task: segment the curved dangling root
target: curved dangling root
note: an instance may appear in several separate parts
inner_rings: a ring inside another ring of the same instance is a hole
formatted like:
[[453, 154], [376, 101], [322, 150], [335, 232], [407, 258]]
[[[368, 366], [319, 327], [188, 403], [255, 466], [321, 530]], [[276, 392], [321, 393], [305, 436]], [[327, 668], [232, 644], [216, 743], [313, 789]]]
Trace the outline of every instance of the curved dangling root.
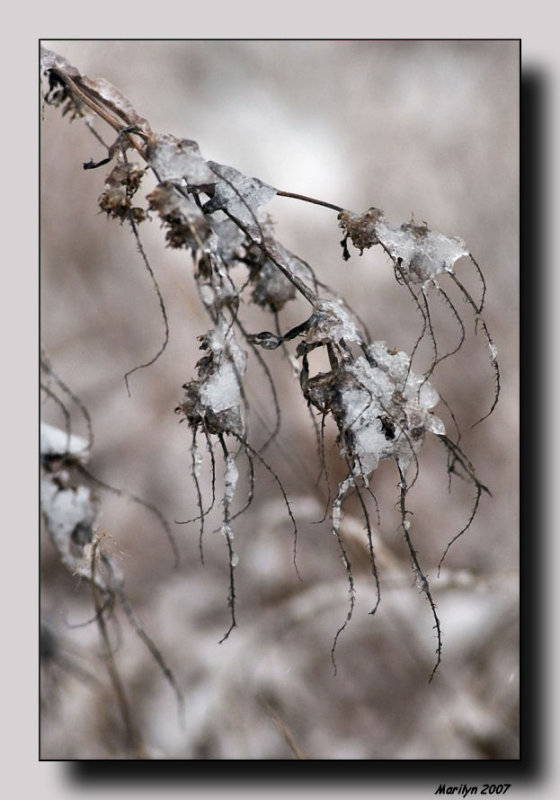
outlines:
[[[185, 707], [185, 697], [172, 671], [165, 660], [160, 650], [145, 630], [132, 607], [123, 586], [122, 580], [116, 575], [111, 561], [104, 553], [100, 552], [99, 557], [108, 571], [111, 578], [110, 582], [111, 590], [117, 597], [128, 620], [136, 634], [144, 644], [158, 665], [175, 694], [178, 704], [180, 720], [182, 724]], [[92, 553], [92, 576], [93, 574], [93, 561], [95, 550], [98, 542], [94, 542], [94, 549]], [[102, 618], [102, 609], [95, 606]], [[94, 594], [96, 590], [94, 586]]]
[[429, 309], [428, 299], [426, 293], [422, 291], [427, 314], [430, 321], [430, 334], [434, 345], [435, 357], [431, 364], [425, 373], [422, 385], [426, 383], [435, 370], [438, 365], [448, 358], [454, 355], [460, 350], [464, 343], [466, 338], [466, 334], [464, 324], [458, 312], [450, 298], [446, 292], [438, 286], [436, 295], [442, 298], [451, 311], [455, 320], [459, 326], [461, 332], [458, 344], [451, 350], [442, 355], [438, 354], [434, 331], [433, 331]]
[[[496, 386], [494, 398], [489, 411], [475, 422], [472, 426], [473, 428], [489, 417], [494, 410], [498, 402], [501, 390], [501, 379], [499, 367], [497, 359], [497, 350], [486, 324], [481, 315], [482, 305], [484, 298], [484, 293], [480, 306], [477, 306], [470, 294], [464, 286], [453, 273], [451, 276], [468, 303], [471, 305], [475, 313], [475, 330], [476, 332], [479, 322], [486, 337], [490, 353], [490, 359], [494, 372]], [[476, 262], [472, 259], [477, 267]]]
[[446, 292], [438, 286], [438, 296], [441, 297], [450, 309], [454, 317], [460, 328], [461, 334], [460, 333], [459, 343], [453, 349], [442, 356], [437, 360], [436, 364], [439, 363], [445, 359], [454, 355], [460, 350], [464, 343], [466, 338], [466, 333], [464, 324], [455, 306]]
[[167, 313], [161, 291], [140, 239], [138, 229], [131, 210], [129, 214], [129, 221], [137, 244], [138, 250], [142, 258], [145, 267], [151, 278], [158, 300], [165, 328], [164, 336], [164, 340], [158, 352], [148, 361], [137, 366], [125, 373], [124, 378], [128, 395], [131, 397], [128, 378], [138, 370], [146, 368], [154, 364], [164, 352], [169, 342], [169, 325]]
[[490, 490], [483, 484], [477, 478], [472, 465], [465, 454], [456, 442], [454, 442], [446, 436], [440, 437], [442, 442], [447, 448], [452, 459], [448, 466], [448, 472], [451, 480], [451, 473], [460, 474], [456, 471], [454, 466], [455, 462], [459, 463], [467, 477], [474, 485], [476, 489], [476, 495], [469, 519], [465, 525], [448, 543], [438, 564], [438, 576], [439, 576], [442, 564], [450, 548], [471, 526], [476, 515], [482, 494], [484, 492], [491, 496]]
[[426, 598], [431, 609], [437, 641], [436, 656], [436, 662], [429, 676], [429, 682], [432, 681], [441, 662], [442, 650], [442, 635], [440, 622], [432, 595], [428, 579], [420, 565], [417, 553], [409, 533], [410, 523], [407, 517], [409, 512], [406, 508], [406, 497], [408, 490], [405, 476], [399, 466], [400, 482], [400, 492], [399, 505], [401, 516], [401, 525], [410, 556], [414, 573], [422, 591]]
[[252, 504], [254, 498], [255, 480], [255, 473], [253, 461], [250, 453], [244, 450], [249, 466], [249, 487], [246, 501], [244, 506], [235, 513], [231, 518], [231, 522], [244, 514]]
[[236, 556], [233, 547], [233, 533], [231, 526], [230, 506], [235, 490], [235, 485], [228, 487], [228, 471], [233, 460], [227, 448], [223, 434], [219, 434], [218, 437], [223, 453], [226, 473], [224, 481], [224, 494], [223, 503], [224, 511], [223, 522], [221, 530], [225, 537], [229, 556], [229, 587], [228, 604], [231, 614], [231, 621], [229, 627], [218, 643], [221, 644], [227, 640], [233, 629], [237, 626], [235, 608], [235, 581], [234, 572], [236, 564]]
[[[431, 320], [429, 324], [427, 319], [426, 313], [419, 300], [417, 295], [401, 267], [393, 258], [387, 250], [386, 251], [393, 263], [396, 281], [401, 285], [405, 285], [410, 294], [413, 299], [414, 303], [422, 318], [422, 328], [411, 350], [409, 361], [409, 365], [405, 381], [406, 381], [411, 369], [414, 356], [425, 336], [428, 325], [431, 327]], [[435, 349], [438, 350], [433, 339]]]
[[339, 636], [340, 636], [352, 618], [355, 604], [355, 590], [352, 570], [350, 562], [340, 534], [340, 515], [342, 503], [347, 494], [352, 478], [348, 478], [339, 485], [338, 492], [333, 502], [332, 509], [332, 523], [331, 530], [337, 541], [346, 573], [348, 585], [349, 601], [349, 606], [346, 618], [335, 634], [330, 653], [335, 676], [337, 673], [337, 667], [335, 657], [335, 652]]
[[322, 412], [321, 423], [319, 434], [319, 447], [320, 445], [319, 453], [321, 468], [316, 480], [315, 486], [318, 486], [322, 476], [324, 473], [325, 479], [325, 484], [327, 488], [327, 497], [325, 503], [325, 509], [322, 518], [314, 522], [314, 524], [321, 524], [326, 520], [331, 503], [331, 491], [329, 475], [325, 451], [324, 433], [325, 429], [325, 421], [327, 416], [327, 412]]
[[478, 313], [481, 314], [483, 309], [485, 300], [486, 292], [486, 281], [483, 274], [482, 270], [477, 262], [470, 252], [469, 254], [469, 258], [475, 267], [481, 281], [482, 287], [482, 294], [479, 306], [478, 307]]
[[258, 449], [262, 453], [275, 440], [280, 430], [281, 424], [281, 410], [278, 397], [272, 376], [269, 368], [266, 362], [263, 358], [258, 347], [250, 340], [244, 327], [236, 316], [235, 321], [238, 328], [254, 354], [265, 375], [272, 397], [274, 408], [274, 424], [273, 429], [269, 434], [263, 445]]
[[193, 429], [193, 437], [191, 447], [191, 473], [197, 494], [197, 503], [200, 513], [196, 516], [187, 520], [175, 520], [175, 524], [181, 525], [190, 524], [197, 521], [200, 521], [199, 532], [199, 548], [201, 563], [204, 563], [203, 546], [204, 523], [206, 518], [215, 506], [216, 498], [215, 484], [216, 474], [215, 455], [208, 431], [205, 425], [203, 429], [205, 436], [208, 450], [210, 455], [212, 476], [211, 481], [211, 500], [207, 509], [203, 509], [202, 496], [200, 485], [198, 478], [198, 464], [197, 460], [198, 450], [196, 443], [196, 428]]
[[[372, 532], [369, 515], [366, 505], [355, 480], [354, 483], [359, 503], [361, 507], [366, 530], [371, 569], [375, 584], [376, 594], [376, 599], [374, 607], [368, 614], [374, 615], [380, 605], [381, 599], [380, 583], [374, 549], [373, 545]], [[375, 497], [367, 485], [366, 487], [372, 495], [377, 505]]]
[[200, 482], [198, 478], [199, 468], [200, 470], [199, 454], [196, 439], [197, 430], [194, 428], [192, 436], [192, 441], [190, 450], [191, 454], [191, 474], [197, 495], [197, 505], [200, 512], [198, 516], [189, 520], [181, 521], [175, 520], [175, 524], [187, 524], [196, 521], [200, 521], [199, 532], [199, 550], [201, 563], [204, 564], [203, 539], [205, 518], [212, 509], [215, 501], [215, 493], [212, 494], [212, 500], [208, 509], [204, 510]]
[[476, 496], [470, 516], [466, 524], [448, 543], [441, 557], [437, 568], [439, 577], [442, 564], [446, 557], [448, 552], [452, 546], [470, 527], [476, 515], [482, 493], [482, 488], [479, 486], [476, 487]]

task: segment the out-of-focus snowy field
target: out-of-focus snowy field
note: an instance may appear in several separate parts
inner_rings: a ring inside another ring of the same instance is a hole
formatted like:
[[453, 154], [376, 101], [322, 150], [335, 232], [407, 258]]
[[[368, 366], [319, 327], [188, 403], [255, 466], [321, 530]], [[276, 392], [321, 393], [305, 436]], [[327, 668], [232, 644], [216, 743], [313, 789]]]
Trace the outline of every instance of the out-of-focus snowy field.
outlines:
[[[186, 723], [178, 725], [174, 695], [149, 652], [123, 619], [112, 631], [118, 665], [148, 753], [162, 759], [514, 759], [518, 757], [518, 203], [519, 44], [505, 41], [315, 42], [308, 41], [80, 42], [44, 42], [93, 79], [103, 76], [117, 86], [156, 130], [197, 141], [205, 158], [232, 166], [279, 189], [309, 195], [360, 213], [376, 205], [394, 225], [411, 220], [464, 240], [487, 277], [486, 321], [498, 350], [503, 392], [491, 418], [471, 429], [492, 403], [494, 383], [488, 348], [465, 303], [459, 305], [468, 339], [457, 355], [442, 362], [430, 380], [452, 408], [463, 432], [461, 443], [493, 497], [484, 496], [471, 529], [452, 546], [438, 580], [437, 565], [448, 542], [467, 522], [472, 508], [473, 488], [456, 478], [449, 493], [444, 448], [428, 439], [420, 455], [421, 475], [409, 497], [412, 536], [431, 585], [443, 628], [443, 661], [432, 683], [428, 683], [436, 646], [429, 608], [416, 587], [399, 527], [397, 474], [394, 462], [384, 462], [371, 480], [381, 514], [374, 518], [382, 596], [377, 614], [368, 615], [376, 599], [359, 505], [349, 500], [342, 527], [354, 570], [357, 600], [354, 616], [337, 643], [335, 676], [329, 650], [348, 610], [348, 586], [337, 543], [323, 514], [329, 500], [309, 413], [281, 349], [265, 355], [279, 392], [283, 428], [264, 455], [286, 488], [298, 524], [298, 576], [293, 568], [291, 524], [275, 480], [256, 462], [255, 500], [235, 523], [237, 627], [223, 644], [217, 644], [228, 626], [228, 550], [219, 531], [220, 507], [206, 524], [204, 565], [200, 564], [197, 525], [174, 525], [199, 513], [191, 475], [190, 432], [174, 412], [200, 355], [198, 337], [211, 327], [195, 290], [190, 256], [165, 248], [157, 219], [140, 226], [143, 244], [162, 290], [170, 323], [170, 343], [157, 363], [130, 376], [130, 398], [122, 376], [157, 353], [165, 332], [157, 299], [130, 232], [98, 211], [97, 203], [108, 167], [84, 172], [82, 163], [103, 157], [103, 150], [79, 119], [70, 124], [55, 108], [45, 108], [41, 129], [41, 287], [42, 343], [56, 372], [89, 409], [96, 438], [89, 468], [98, 478], [158, 506], [172, 524], [182, 557], [176, 569], [167, 539], [142, 506], [100, 491], [105, 548], [123, 571], [130, 602], [180, 682], [186, 697]], [[43, 537], [41, 602], [54, 647], [43, 671], [41, 756], [50, 759], [126, 758], [114, 696], [104, 670], [98, 633], [88, 586], [65, 571], [45, 531]], [[410, 352], [422, 326], [406, 287], [397, 286], [389, 259], [375, 248], [343, 261], [335, 211], [277, 196], [268, 206], [281, 241], [313, 266], [319, 279], [344, 296], [377, 340]], [[248, 372], [249, 439], [258, 448], [274, 420], [273, 401], [257, 364]], [[457, 324], [443, 304], [435, 303], [434, 324], [443, 345], [457, 342]], [[324, 447], [332, 489], [345, 473], [329, 426]], [[241, 310], [251, 331], [271, 327], [261, 310], [248, 306]], [[302, 320], [302, 305], [293, 303], [281, 318], [284, 331]], [[44, 420], [65, 427], [57, 404], [44, 400]], [[476, 290], [472, 267], [466, 259], [456, 263], [457, 274]], [[207, 463], [202, 474], [206, 505], [211, 494]], [[86, 433], [76, 412], [74, 434]]]

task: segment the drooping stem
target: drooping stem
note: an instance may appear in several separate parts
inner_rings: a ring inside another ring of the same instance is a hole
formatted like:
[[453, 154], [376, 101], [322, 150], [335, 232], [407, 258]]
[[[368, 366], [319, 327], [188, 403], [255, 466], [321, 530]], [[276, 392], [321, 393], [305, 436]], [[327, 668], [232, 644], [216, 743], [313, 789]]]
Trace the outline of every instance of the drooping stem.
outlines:
[[276, 195], [294, 199], [295, 199], [329, 208], [336, 211], [340, 213], [344, 210], [343, 208], [334, 204], [314, 198], [296, 193], [289, 192], [285, 191], [277, 190]]

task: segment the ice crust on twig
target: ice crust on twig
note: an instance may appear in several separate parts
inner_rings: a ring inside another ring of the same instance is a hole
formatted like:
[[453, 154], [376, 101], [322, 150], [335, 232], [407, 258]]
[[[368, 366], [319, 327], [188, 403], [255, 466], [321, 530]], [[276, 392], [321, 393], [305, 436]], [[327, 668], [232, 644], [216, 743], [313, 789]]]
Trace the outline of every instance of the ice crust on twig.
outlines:
[[188, 139], [179, 139], [169, 134], [153, 135], [148, 154], [149, 164], [155, 171], [161, 182], [169, 181], [184, 182], [189, 187], [209, 186], [215, 183], [216, 177], [201, 154], [198, 143]]
[[220, 210], [225, 212], [239, 223], [240, 227], [251, 235], [254, 241], [259, 242], [264, 241], [258, 216], [258, 208], [267, 203], [276, 195], [276, 189], [256, 178], [246, 176], [234, 168], [209, 161], [208, 165], [214, 174], [215, 185], [211, 199], [207, 202], [204, 209], [207, 214]]
[[[155, 175], [158, 184], [147, 197], [149, 209], [160, 216], [168, 246], [185, 249], [193, 257], [195, 285], [212, 327], [199, 338], [204, 354], [196, 364], [196, 377], [184, 384], [185, 396], [178, 408], [192, 429], [192, 476], [197, 488], [201, 539], [205, 519], [217, 499], [215, 450], [218, 444], [224, 458], [222, 530], [229, 549], [231, 626], [224, 639], [235, 625], [233, 569], [237, 565], [231, 521], [245, 510], [230, 514], [240, 475], [235, 456], [243, 451], [250, 465], [249, 505], [253, 496], [253, 459], [263, 464], [279, 485], [296, 533], [297, 527], [280, 480], [247, 438], [248, 405], [242, 386], [248, 358], [235, 336], [244, 337], [262, 365], [268, 379], [277, 415], [273, 439], [280, 425], [280, 407], [269, 370], [256, 347], [272, 351], [281, 347], [291, 364], [309, 408], [322, 414], [322, 428], [313, 419], [326, 476], [322, 433], [329, 414], [337, 426], [339, 452], [348, 467], [331, 503], [332, 531], [337, 537], [350, 588], [349, 621], [354, 605], [354, 588], [350, 560], [343, 544], [342, 515], [345, 498], [354, 491], [362, 510], [378, 604], [380, 593], [366, 493], [376, 500], [369, 482], [382, 459], [394, 459], [399, 472], [401, 522], [416, 577], [432, 608], [438, 635], [438, 665], [441, 653], [440, 629], [427, 577], [422, 573], [410, 533], [406, 496], [414, 481], [406, 476], [412, 464], [419, 470], [418, 456], [427, 432], [438, 436], [449, 450], [448, 473], [461, 472], [476, 485], [477, 497], [470, 519], [451, 543], [470, 526], [484, 488], [457, 442], [447, 438], [443, 421], [433, 411], [441, 398], [429, 380], [440, 362], [459, 351], [465, 338], [465, 326], [449, 295], [438, 284], [439, 277], [448, 274], [474, 312], [476, 325], [485, 334], [498, 388], [490, 414], [498, 399], [500, 379], [495, 345], [482, 318], [485, 290], [484, 276], [461, 238], [445, 236], [413, 221], [397, 226], [388, 222], [380, 209], [373, 207], [361, 215], [305, 196], [282, 192], [227, 165], [205, 160], [196, 141], [155, 133], [120, 92], [104, 80], [91, 81], [58, 55], [45, 51], [40, 68], [50, 77], [45, 103], [62, 106], [63, 114], [100, 116], [117, 131], [116, 141], [108, 147], [107, 158], [84, 165], [88, 170], [117, 159], [100, 198], [101, 209], [122, 222], [129, 220], [142, 252], [135, 225], [151, 216], [131, 202], [145, 170], [129, 162], [127, 149], [135, 148]], [[277, 241], [272, 220], [263, 209], [277, 194], [307, 200], [338, 211], [344, 259], [349, 259], [348, 241], [361, 252], [378, 244], [391, 260], [398, 282], [407, 287], [424, 326], [409, 355], [369, 336], [345, 302], [319, 281], [309, 266]], [[45, 478], [46, 516], [67, 539], [70, 524], [90, 531], [95, 520], [93, 499], [84, 487], [69, 489], [60, 476]], [[449, 309], [459, 328], [460, 339], [454, 350], [442, 353], [435, 334], [428, 299], [429, 288]], [[86, 445], [73, 436], [45, 431], [44, 459], [85, 458]], [[241, 312], [250, 292], [252, 302], [274, 315], [275, 332], [246, 333]], [[482, 296], [477, 302], [454, 273], [457, 260], [469, 256], [482, 282]], [[299, 296], [312, 305], [303, 321], [282, 335], [279, 311]], [[203, 457], [195, 436], [204, 435], [212, 466], [212, 501], [204, 511], [200, 482]], [[435, 355], [423, 375], [412, 371], [413, 360], [423, 339], [429, 342]], [[321, 347], [329, 360], [329, 371], [310, 374], [309, 353]], [[240, 450], [230, 454], [227, 437], [233, 438]], [[289, 342], [299, 339], [295, 358]], [[242, 267], [247, 273], [244, 282], [239, 277]]]
[[318, 303], [310, 320], [309, 326], [305, 336], [306, 341], [316, 343], [339, 342], [343, 340], [347, 343], [358, 343], [362, 341], [362, 337], [358, 331], [357, 325], [341, 299], [334, 300], [324, 300]]
[[407, 276], [411, 282], [426, 287], [444, 272], [453, 272], [455, 262], [461, 257], [470, 255], [464, 241], [458, 237], [449, 237], [431, 230], [425, 225], [417, 225], [412, 222], [396, 226], [387, 223], [384, 214], [380, 209], [371, 208], [362, 215], [343, 210], [339, 215], [339, 223], [346, 233], [344, 244], [348, 237], [360, 252], [379, 243], [392, 259]]

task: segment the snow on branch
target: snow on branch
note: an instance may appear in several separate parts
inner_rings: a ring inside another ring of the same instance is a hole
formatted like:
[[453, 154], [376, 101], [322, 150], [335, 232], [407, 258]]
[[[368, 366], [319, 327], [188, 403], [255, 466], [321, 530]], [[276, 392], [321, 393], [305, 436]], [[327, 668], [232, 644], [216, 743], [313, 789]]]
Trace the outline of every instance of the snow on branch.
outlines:
[[[141, 244], [139, 229], [157, 215], [165, 233], [166, 246], [185, 250], [192, 260], [195, 284], [210, 327], [198, 336], [203, 354], [195, 366], [196, 376], [183, 383], [184, 394], [176, 409], [191, 431], [192, 476], [198, 496], [201, 557], [204, 520], [216, 503], [215, 481], [218, 455], [223, 459], [222, 526], [229, 554], [231, 625], [224, 638], [236, 624], [234, 574], [237, 558], [232, 545], [232, 521], [252, 503], [255, 461], [274, 475], [294, 525], [294, 562], [297, 526], [280, 479], [247, 437], [250, 409], [244, 387], [250, 348], [262, 368], [278, 415], [273, 437], [280, 429], [279, 406], [270, 371], [262, 354], [279, 349], [288, 356], [312, 417], [332, 418], [337, 428], [339, 455], [346, 465], [346, 475], [338, 485], [331, 506], [331, 527], [338, 540], [348, 579], [350, 602], [349, 613], [334, 642], [351, 617], [354, 601], [353, 571], [340, 534], [343, 501], [355, 492], [362, 510], [378, 607], [380, 591], [367, 499], [380, 460], [394, 460], [399, 477], [401, 527], [417, 582], [432, 611], [437, 638], [437, 668], [441, 655], [441, 632], [431, 589], [411, 537], [407, 496], [418, 475], [420, 452], [427, 434], [436, 436], [448, 450], [448, 474], [459, 474], [472, 484], [477, 495], [467, 524], [451, 539], [451, 544], [470, 527], [484, 487], [459, 444], [460, 433], [452, 440], [436, 407], [442, 401], [455, 424], [454, 414], [435, 388], [434, 374], [439, 363], [457, 354], [466, 337], [465, 322], [444, 287], [444, 277], [454, 282], [488, 345], [496, 386], [494, 400], [483, 421], [493, 410], [499, 397], [500, 379], [496, 348], [482, 315], [486, 286], [483, 273], [463, 240], [438, 233], [411, 221], [395, 227], [376, 206], [361, 215], [321, 200], [277, 189], [232, 167], [204, 158], [197, 141], [154, 132], [121, 92], [103, 80], [90, 80], [57, 54], [45, 50], [40, 67], [49, 81], [44, 103], [59, 107], [72, 118], [84, 118], [89, 126], [99, 117], [117, 133], [104, 158], [83, 164], [89, 170], [114, 162], [99, 201], [102, 210], [122, 223], [129, 222], [147, 270], [156, 281]], [[421, 331], [409, 355], [393, 347], [379, 334], [371, 340], [345, 300], [320, 281], [312, 268], [277, 241], [273, 223], [264, 208], [277, 197], [309, 202], [336, 211], [344, 236], [341, 243], [343, 260], [350, 259], [349, 241], [360, 253], [379, 245], [391, 261], [397, 282], [407, 288], [421, 319]], [[68, 543], [60, 552], [69, 561], [69, 542], [77, 525], [90, 532], [95, 521], [94, 499], [85, 491], [56, 487], [49, 477], [44, 496], [49, 527]], [[433, 324], [429, 294], [434, 290], [449, 310], [460, 333], [455, 349], [442, 353]], [[244, 452], [250, 468], [250, 492], [244, 508], [232, 514], [239, 474], [236, 458]], [[212, 469], [212, 500], [204, 510], [200, 481], [202, 454], [196, 436], [205, 438]], [[249, 331], [242, 316], [250, 301], [271, 314], [274, 330]], [[483, 289], [477, 301], [457, 276], [457, 261], [469, 257]], [[309, 304], [301, 322], [283, 334], [279, 314], [298, 299]], [[414, 359], [421, 341], [427, 340], [434, 353], [428, 368], [417, 369]], [[327, 355], [329, 371], [312, 374], [309, 353], [320, 348]], [[151, 170], [157, 183], [142, 203], [138, 199], [144, 173]], [[166, 347], [169, 332], [162, 298], [155, 282], [166, 327], [166, 339], [157, 354], [140, 367], [150, 367]], [[66, 445], [66, 455], [78, 453], [76, 440]], [[136, 152], [144, 164], [133, 163], [130, 150]], [[50, 442], [49, 449], [64, 448], [62, 441]]]

